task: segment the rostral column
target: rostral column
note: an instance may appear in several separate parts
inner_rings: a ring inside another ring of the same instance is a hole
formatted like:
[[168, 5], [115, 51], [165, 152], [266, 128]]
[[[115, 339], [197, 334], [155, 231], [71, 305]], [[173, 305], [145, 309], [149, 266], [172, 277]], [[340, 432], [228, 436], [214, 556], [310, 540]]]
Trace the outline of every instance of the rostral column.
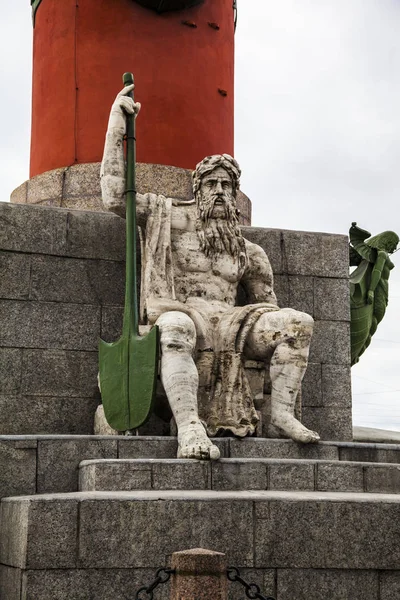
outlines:
[[[117, 92], [122, 88], [121, 76], [126, 71], [132, 71], [135, 76], [137, 98], [143, 105], [137, 124], [137, 161], [144, 164], [138, 171], [138, 190], [160, 192], [175, 176], [179, 180], [172, 190], [183, 198], [190, 194], [189, 177], [181, 169], [192, 169], [206, 155], [221, 153], [234, 154], [234, 41], [236, 2], [223, 0], [31, 0], [34, 20], [33, 59], [32, 124], [30, 164], [30, 177], [48, 175], [43, 180], [44, 187], [52, 187], [61, 169], [69, 180], [79, 173], [79, 179], [65, 186], [79, 195], [77, 184], [81, 190], [81, 201], [75, 201], [56, 190], [61, 203], [44, 200], [45, 193], [39, 197], [48, 205], [99, 209], [99, 190], [93, 191], [94, 180], [86, 190], [85, 184], [99, 172], [92, 165], [101, 161], [109, 110]], [[25, 185], [26, 191], [19, 188], [13, 193], [12, 202], [38, 202], [33, 190], [42, 187]], [[244, 222], [250, 223], [250, 201], [241, 193], [239, 200]], [[181, 168], [174, 173], [160, 166]], [[85, 205], [84, 198], [88, 194], [95, 195]], [[51, 174], [53, 183], [47, 185]]]

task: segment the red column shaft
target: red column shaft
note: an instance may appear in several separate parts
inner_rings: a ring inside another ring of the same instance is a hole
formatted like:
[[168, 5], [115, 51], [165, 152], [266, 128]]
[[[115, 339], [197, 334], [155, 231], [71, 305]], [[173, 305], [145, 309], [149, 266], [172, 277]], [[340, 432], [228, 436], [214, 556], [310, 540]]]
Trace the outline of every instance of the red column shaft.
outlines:
[[203, 5], [182, 11], [159, 14], [142, 7], [132, 0], [43, 0], [36, 14], [34, 37], [33, 93], [31, 155], [31, 176], [53, 169], [79, 163], [101, 161], [109, 110], [116, 93], [121, 89], [123, 72], [132, 71], [135, 76], [137, 100], [143, 103], [137, 125], [138, 147], [138, 161], [191, 168], [206, 155], [225, 152], [233, 154], [234, 62], [234, 33], [232, 0], [206, 0]]

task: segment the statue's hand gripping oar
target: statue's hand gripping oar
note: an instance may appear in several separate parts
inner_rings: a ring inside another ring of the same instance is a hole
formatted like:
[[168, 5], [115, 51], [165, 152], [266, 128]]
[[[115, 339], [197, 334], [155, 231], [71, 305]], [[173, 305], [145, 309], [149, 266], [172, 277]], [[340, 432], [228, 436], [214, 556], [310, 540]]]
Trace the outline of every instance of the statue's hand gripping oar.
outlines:
[[[137, 271], [136, 240], [136, 199], [135, 176], [136, 149], [135, 136], [135, 115], [127, 114], [127, 136], [126, 205], [126, 277], [125, 300], [122, 335], [116, 342], [110, 343], [100, 340], [99, 353], [100, 386], [105, 415], [108, 422], [113, 429], [123, 431], [137, 428], [149, 418], [152, 409], [155, 393], [158, 369], [159, 335], [157, 326], [153, 327], [149, 334], [139, 338], [138, 325]], [[133, 75], [125, 72], [123, 79], [125, 87], [133, 84]]]

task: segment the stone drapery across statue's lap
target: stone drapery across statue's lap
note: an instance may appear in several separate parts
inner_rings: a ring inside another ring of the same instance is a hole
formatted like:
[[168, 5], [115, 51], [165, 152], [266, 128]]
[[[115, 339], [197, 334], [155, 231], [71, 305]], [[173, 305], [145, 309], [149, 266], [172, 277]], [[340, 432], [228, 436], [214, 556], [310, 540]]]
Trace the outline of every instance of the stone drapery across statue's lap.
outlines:
[[[290, 309], [279, 309], [273, 289], [273, 275], [267, 256], [260, 247], [244, 239], [241, 233], [236, 206], [236, 195], [239, 188], [240, 170], [236, 161], [229, 155], [208, 156], [198, 164], [193, 174], [194, 201], [186, 202], [149, 194], [137, 195], [137, 217], [142, 230], [141, 322], [159, 325], [161, 344], [161, 380], [178, 428], [179, 457], [217, 459], [220, 452], [208, 437], [228, 434], [243, 436], [255, 434], [258, 418], [244, 366], [244, 359], [268, 361], [272, 386], [271, 399], [271, 434], [284, 436], [303, 443], [318, 442], [318, 434], [305, 428], [294, 416], [295, 405], [307, 364], [313, 321], [309, 315]], [[125, 131], [125, 112], [137, 114], [139, 107], [121, 91], [111, 109], [101, 173], [102, 194], [104, 206], [123, 217], [125, 170], [122, 139]], [[248, 300], [247, 306], [236, 306], [239, 283], [244, 288]], [[199, 375], [207, 383], [198, 399]]]

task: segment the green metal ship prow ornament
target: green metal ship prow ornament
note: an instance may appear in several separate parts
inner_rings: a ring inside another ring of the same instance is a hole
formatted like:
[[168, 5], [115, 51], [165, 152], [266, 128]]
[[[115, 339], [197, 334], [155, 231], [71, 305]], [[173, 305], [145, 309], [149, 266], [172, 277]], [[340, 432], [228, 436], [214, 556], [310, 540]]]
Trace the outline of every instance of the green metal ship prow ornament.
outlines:
[[[204, 3], [204, 0], [133, 0], [142, 6], [157, 11], [155, 12], [161, 13], [169, 11], [182, 10], [196, 6]], [[35, 23], [36, 13], [42, 0], [31, 0], [33, 25]], [[112, 4], [110, 1], [110, 5]]]
[[[136, 429], [148, 419], [152, 411], [157, 382], [159, 349], [159, 329], [155, 325], [147, 336], [139, 336], [139, 328], [137, 286], [136, 225], [136, 199], [135, 176], [136, 151], [135, 136], [135, 115], [127, 115], [127, 127], [126, 142], [127, 146], [126, 197], [126, 277], [125, 300], [122, 335], [116, 342], [110, 343], [100, 340], [99, 347], [99, 369], [101, 396], [106, 420], [113, 429], [120, 431]], [[133, 84], [133, 75], [125, 72], [123, 79], [125, 86]]]
[[351, 337], [351, 365], [355, 365], [370, 344], [372, 338], [385, 314], [388, 303], [390, 271], [394, 268], [394, 264], [390, 261], [389, 255], [395, 252], [400, 238], [394, 231], [386, 231], [373, 237], [369, 232], [358, 227], [356, 223], [352, 223], [349, 233], [350, 239], [350, 266], [358, 267], [350, 274]]

